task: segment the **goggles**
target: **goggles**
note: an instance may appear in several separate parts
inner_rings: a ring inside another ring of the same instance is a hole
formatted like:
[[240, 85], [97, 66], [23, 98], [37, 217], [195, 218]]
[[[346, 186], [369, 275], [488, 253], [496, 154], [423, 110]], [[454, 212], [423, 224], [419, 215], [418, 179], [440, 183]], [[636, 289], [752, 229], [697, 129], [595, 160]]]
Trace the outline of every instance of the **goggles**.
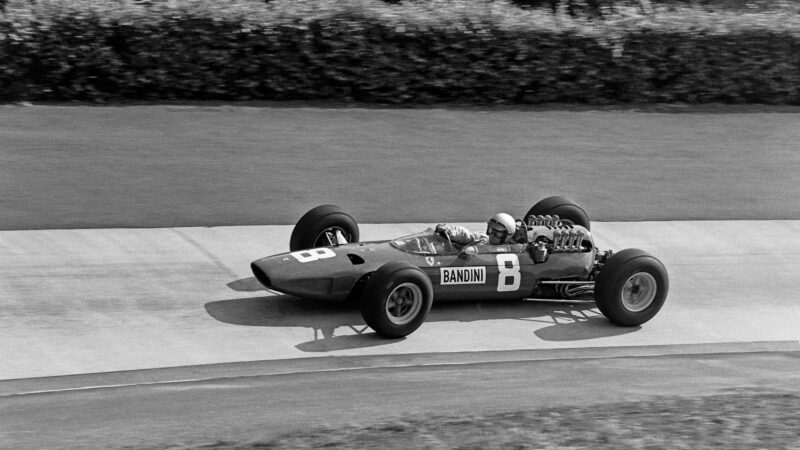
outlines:
[[500, 229], [489, 226], [487, 232], [489, 234], [494, 235], [500, 237], [502, 237], [508, 234], [507, 230], [504, 227]]

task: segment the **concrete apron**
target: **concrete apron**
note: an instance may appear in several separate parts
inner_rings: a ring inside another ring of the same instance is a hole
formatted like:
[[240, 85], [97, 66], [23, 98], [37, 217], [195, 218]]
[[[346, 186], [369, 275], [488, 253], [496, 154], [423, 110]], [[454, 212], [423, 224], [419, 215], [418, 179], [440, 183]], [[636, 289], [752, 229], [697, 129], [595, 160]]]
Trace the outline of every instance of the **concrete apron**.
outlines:
[[[8, 379], [248, 361], [278, 360], [322, 356], [349, 356], [486, 351], [597, 348], [657, 346], [664, 351], [686, 344], [729, 344], [757, 342], [800, 341], [800, 302], [793, 288], [800, 277], [800, 221], [701, 221], [675, 222], [593, 223], [593, 233], [600, 249], [643, 248], [662, 260], [669, 271], [671, 287], [666, 305], [654, 319], [640, 327], [622, 328], [610, 324], [592, 304], [531, 302], [460, 302], [435, 304], [425, 325], [401, 341], [379, 339], [364, 323], [356, 306], [293, 298], [264, 290], [253, 278], [248, 263], [263, 256], [286, 251], [292, 226], [255, 226], [203, 228], [0, 231], [0, 379]], [[361, 240], [389, 239], [422, 230], [433, 224], [365, 224], [361, 226]], [[481, 229], [484, 224], [471, 223], [470, 228]]]

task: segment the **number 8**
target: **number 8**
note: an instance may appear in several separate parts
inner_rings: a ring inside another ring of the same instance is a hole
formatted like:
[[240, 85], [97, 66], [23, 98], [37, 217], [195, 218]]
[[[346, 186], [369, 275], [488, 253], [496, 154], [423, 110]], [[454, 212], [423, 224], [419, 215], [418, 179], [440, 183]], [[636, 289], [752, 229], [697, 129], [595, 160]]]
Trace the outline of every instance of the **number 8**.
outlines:
[[312, 249], [294, 252], [289, 254], [301, 263], [305, 263], [328, 258], [335, 257], [336, 255], [331, 249], [327, 248], [315, 248], [317, 249]]
[[[497, 254], [497, 260], [499, 272], [497, 291], [500, 292], [509, 292], [519, 290], [521, 282], [521, 277], [519, 261], [516, 254]], [[507, 282], [511, 277], [511, 282], [509, 285]], [[508, 263], [512, 263], [509, 268]]]

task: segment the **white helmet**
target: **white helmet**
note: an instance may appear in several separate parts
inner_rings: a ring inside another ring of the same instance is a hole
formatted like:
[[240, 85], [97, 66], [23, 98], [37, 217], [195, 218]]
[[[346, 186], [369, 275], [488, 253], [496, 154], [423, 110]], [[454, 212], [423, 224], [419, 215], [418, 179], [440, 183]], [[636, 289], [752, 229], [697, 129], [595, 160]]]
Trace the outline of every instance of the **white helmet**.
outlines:
[[504, 213], [498, 213], [489, 220], [487, 226], [487, 234], [491, 237], [493, 233], [493, 229], [499, 229], [498, 224], [505, 228], [505, 233], [501, 235], [494, 234], [498, 238], [503, 242], [510, 235], [514, 234], [516, 230], [516, 222], [511, 215]]

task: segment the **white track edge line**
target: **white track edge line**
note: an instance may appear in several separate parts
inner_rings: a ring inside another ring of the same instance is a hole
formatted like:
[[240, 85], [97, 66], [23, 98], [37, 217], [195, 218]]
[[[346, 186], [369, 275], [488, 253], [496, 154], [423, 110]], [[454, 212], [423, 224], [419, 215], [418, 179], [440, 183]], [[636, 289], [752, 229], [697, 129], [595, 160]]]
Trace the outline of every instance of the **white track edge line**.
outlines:
[[[0, 398], [16, 397], [33, 395], [68, 392], [75, 392], [141, 386], [154, 386], [174, 384], [210, 382], [219, 380], [291, 375], [311, 373], [342, 372], [369, 369], [398, 369], [416, 367], [452, 366], [463, 365], [474, 365], [510, 362], [543, 361], [560, 360], [557, 358], [526, 360], [528, 359], [517, 360], [479, 361], [469, 362], [443, 362], [416, 364], [373, 366], [363, 366], [309, 370], [301, 370], [255, 374], [249, 374], [201, 378], [157, 381], [136, 383], [101, 385], [86, 386], [58, 389], [33, 391], [5, 394], [0, 394]], [[646, 357], [669, 356], [669, 354], [654, 353], [652, 354], [636, 355], [636, 357]], [[570, 359], [595, 359], [597, 356], [578, 356]], [[734, 355], [739, 352], [729, 352]]]

